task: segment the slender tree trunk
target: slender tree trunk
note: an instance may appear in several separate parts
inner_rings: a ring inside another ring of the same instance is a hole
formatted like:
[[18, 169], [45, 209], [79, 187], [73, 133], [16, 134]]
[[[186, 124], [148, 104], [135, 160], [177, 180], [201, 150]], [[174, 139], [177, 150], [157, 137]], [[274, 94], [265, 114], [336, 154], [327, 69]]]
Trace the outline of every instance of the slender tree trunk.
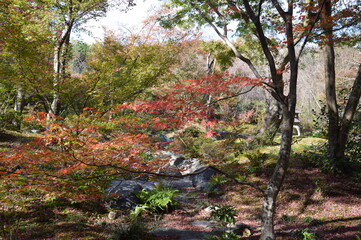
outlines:
[[268, 94], [266, 94], [266, 111], [265, 118], [260, 128], [257, 133], [250, 139], [253, 140], [259, 138], [263, 136], [267, 133], [273, 132], [269, 138], [273, 139], [277, 130], [278, 130], [282, 120], [281, 115], [281, 107], [279, 102], [271, 96]]
[[330, 156], [333, 158], [335, 157], [338, 147], [339, 125], [339, 119], [337, 103], [336, 90], [335, 66], [335, 56], [333, 43], [329, 43], [329, 45], [326, 45], [324, 50], [325, 56], [325, 80], [326, 98], [328, 122], [328, 139], [329, 147], [328, 151]]
[[280, 149], [277, 163], [270, 180], [268, 184], [264, 194], [264, 198], [262, 207], [261, 226], [261, 240], [271, 240], [275, 239], [274, 226], [274, 216], [276, 208], [276, 200], [281, 187], [282, 187], [285, 176], [288, 168], [291, 149], [292, 140], [292, 136], [294, 116], [294, 111], [292, 106], [290, 111], [288, 106], [283, 104], [282, 109], [283, 114], [282, 115], [283, 119], [282, 124], [282, 136], [281, 145]]
[[[293, 5], [290, 1], [288, 7], [288, 11], [286, 14], [281, 8], [279, 11], [284, 20], [286, 25], [287, 46], [290, 62], [290, 75], [288, 96], [283, 96], [283, 91], [278, 93], [279, 97], [282, 95], [280, 103], [282, 107], [282, 119], [281, 144], [277, 163], [264, 194], [264, 198], [262, 210], [261, 235], [260, 240], [275, 240], [274, 223], [274, 217], [276, 209], [276, 204], [277, 196], [283, 184], [288, 168], [291, 150], [294, 119], [297, 100], [297, 89], [298, 67], [298, 61], [296, 56], [294, 44], [292, 16], [293, 16]], [[278, 82], [282, 77], [279, 75], [274, 75], [273, 80]], [[280, 90], [284, 88], [284, 86], [280, 84]], [[278, 5], [278, 3], [274, 0], [273, 2]]]
[[15, 103], [14, 107], [14, 111], [21, 113], [23, 111], [24, 97], [24, 90], [23, 86], [19, 86], [17, 90]]
[[61, 72], [61, 67], [62, 69], [61, 62], [61, 55], [62, 49], [61, 51], [62, 46], [56, 46], [54, 52], [54, 64], [53, 62], [54, 67], [54, 71], [53, 88], [53, 100], [50, 107], [48, 117], [50, 117], [58, 115], [59, 111], [59, 103], [60, 99], [59, 92], [59, 84]]
[[352, 127], [352, 121], [361, 97], [361, 65], [360, 63], [358, 70], [357, 76], [356, 77], [348, 100], [343, 115], [341, 122], [341, 126], [339, 130], [337, 149], [335, 153], [336, 160], [337, 159], [344, 159], [346, 147], [347, 142], [349, 133]]
[[332, 26], [330, 21], [332, 13], [332, 4], [330, 0], [320, 0], [319, 5], [324, 7], [321, 10], [321, 26], [324, 31], [324, 34], [326, 43], [324, 49], [324, 62], [325, 84], [326, 101], [328, 122], [328, 153], [334, 163], [336, 163], [336, 154], [338, 151], [338, 142], [340, 126], [339, 125], [339, 116], [337, 103], [336, 88], [335, 61], [335, 57], [333, 35], [333, 31]]
[[[212, 75], [214, 72], [215, 67], [216, 63], [216, 59], [212, 57], [212, 56], [211, 52], [207, 57], [207, 73], [206, 71], [207, 76]], [[213, 114], [211, 103], [212, 99], [212, 95], [210, 94], [205, 94], [206, 105], [208, 109], [207, 111], [207, 115], [210, 116]], [[211, 126], [207, 123], [209, 122], [209, 118], [207, 116], [206, 121], [206, 133], [210, 133], [211, 131]]]
[[72, 22], [64, 31], [62, 35], [58, 41], [58, 43], [54, 50], [54, 59], [53, 64], [54, 68], [53, 91], [53, 99], [49, 110], [48, 119], [59, 114], [60, 108], [60, 89], [62, 81], [66, 78], [66, 65], [68, 62], [68, 58], [67, 56], [69, 48], [70, 40], [70, 35], [72, 28]]
[[[24, 107], [24, 88], [23, 84], [20, 84], [17, 89], [15, 101], [14, 108], [14, 110], [17, 115], [21, 115]], [[20, 123], [18, 118], [16, 117], [13, 121], [13, 125], [16, 129], [20, 130]]]

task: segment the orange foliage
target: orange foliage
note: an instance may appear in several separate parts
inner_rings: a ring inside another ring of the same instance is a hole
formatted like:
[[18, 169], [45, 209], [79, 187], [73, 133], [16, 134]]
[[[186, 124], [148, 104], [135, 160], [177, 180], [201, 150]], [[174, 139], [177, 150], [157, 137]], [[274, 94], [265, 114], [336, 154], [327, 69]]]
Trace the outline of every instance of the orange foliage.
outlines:
[[[153, 153], [159, 149], [160, 145], [149, 133], [159, 130], [180, 128], [190, 121], [194, 121], [206, 125], [214, 124], [218, 121], [212, 118], [210, 109], [215, 107], [218, 101], [224, 98], [235, 96], [240, 93], [240, 89], [245, 86], [262, 84], [261, 80], [234, 76], [226, 74], [209, 76], [199, 79], [191, 79], [177, 82], [171, 86], [164, 86], [160, 89], [154, 91], [156, 97], [146, 100], [133, 102], [115, 106], [112, 120], [107, 116], [90, 108], [84, 109], [84, 113], [80, 115], [76, 121], [68, 123], [63, 119], [46, 120], [46, 113], [36, 113], [32, 119], [42, 124], [46, 129], [43, 135], [30, 142], [10, 151], [0, 153], [0, 174], [2, 179], [11, 182], [21, 177], [26, 177], [29, 185], [39, 188], [47, 192], [54, 192], [72, 198], [87, 198], [101, 194], [98, 184], [108, 181], [107, 176], [121, 175], [125, 169], [133, 171], [154, 171], [164, 164], [165, 158]], [[110, 135], [103, 130], [107, 124], [111, 124], [114, 128]], [[245, 121], [251, 117], [252, 111], [239, 117]], [[212, 102], [207, 104], [205, 94], [212, 95]], [[100, 182], [89, 184], [89, 179], [100, 179]]]

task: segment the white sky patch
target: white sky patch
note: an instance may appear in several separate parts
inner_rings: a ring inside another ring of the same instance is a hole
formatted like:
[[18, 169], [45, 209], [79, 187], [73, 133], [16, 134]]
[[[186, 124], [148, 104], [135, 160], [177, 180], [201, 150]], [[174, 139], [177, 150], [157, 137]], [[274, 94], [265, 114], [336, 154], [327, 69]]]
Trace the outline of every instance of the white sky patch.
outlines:
[[[72, 39], [77, 40], [83, 41], [87, 43], [92, 43], [103, 40], [104, 34], [105, 29], [112, 31], [115, 33], [119, 33], [120, 29], [137, 33], [141, 28], [143, 26], [142, 21], [146, 20], [149, 15], [151, 15], [154, 9], [159, 9], [164, 1], [154, 0], [138, 0], [133, 8], [125, 12], [118, 9], [112, 9], [108, 11], [105, 17], [95, 20], [91, 20], [86, 23], [82, 28], [86, 31], [76, 32], [72, 34]], [[200, 30], [203, 32], [202, 39], [206, 40], [220, 40], [219, 36], [217, 35], [211, 27], [204, 27]]]
[[73, 34], [73, 39], [83, 41], [87, 43], [93, 43], [97, 41], [101, 41], [104, 36], [104, 28], [115, 32], [119, 32], [119, 29], [124, 27], [132, 31], [136, 31], [136, 30], [141, 28], [142, 24], [142, 21], [144, 21], [152, 11], [152, 9], [158, 8], [161, 6], [161, 2], [157, 0], [147, 0], [145, 1], [137, 1], [137, 5], [132, 8], [126, 12], [123, 12], [117, 9], [113, 9], [107, 12], [106, 16], [97, 20], [90, 20], [84, 27], [85, 31], [80, 31], [82, 32]]

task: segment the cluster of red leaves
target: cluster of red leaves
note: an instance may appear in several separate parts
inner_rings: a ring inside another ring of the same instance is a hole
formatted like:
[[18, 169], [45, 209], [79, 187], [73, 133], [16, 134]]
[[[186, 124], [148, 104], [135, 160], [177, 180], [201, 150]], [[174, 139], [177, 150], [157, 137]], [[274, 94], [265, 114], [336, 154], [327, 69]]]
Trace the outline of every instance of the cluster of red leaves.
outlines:
[[[152, 137], [148, 136], [151, 131], [162, 129], [174, 129], [183, 125], [190, 121], [196, 121], [205, 125], [212, 123], [210, 109], [215, 107], [218, 101], [229, 96], [237, 96], [242, 87], [250, 85], [261, 85], [261, 81], [254, 79], [224, 75], [213, 75], [201, 79], [180, 81], [171, 86], [164, 87], [155, 92], [156, 97], [146, 101], [137, 101], [116, 106], [113, 119], [92, 109], [84, 109], [84, 113], [70, 122], [59, 118], [49, 118], [46, 113], [37, 113], [31, 119], [43, 125], [46, 130], [43, 134], [32, 142], [11, 151], [0, 153], [0, 176], [5, 181], [10, 182], [21, 177], [27, 177], [27, 187], [41, 188], [46, 192], [54, 192], [76, 198], [84, 198], [102, 192], [93, 181], [90, 185], [89, 180], [105, 178], [116, 174], [121, 175], [126, 170], [136, 172], [152, 172], [164, 164], [165, 158], [152, 154], [158, 149], [159, 145]], [[112, 132], [104, 134], [103, 127], [111, 124]], [[210, 95], [213, 102], [205, 102], [205, 95]], [[250, 112], [241, 117], [246, 120], [253, 114]]]
[[[156, 96], [152, 99], [144, 101], [137, 101], [116, 106], [114, 109], [118, 111], [129, 109], [137, 113], [144, 113], [158, 117], [152, 118], [147, 122], [155, 129], [162, 129], [178, 127], [189, 121], [199, 121], [205, 124], [212, 123], [212, 113], [218, 102], [223, 99], [234, 96], [240, 95], [243, 87], [248, 86], [258, 86], [262, 85], [262, 80], [243, 77], [231, 76], [227, 74], [222, 75], [212, 75], [204, 77], [200, 79], [193, 79], [178, 81], [172, 86], [165, 87], [160, 90], [155, 92]], [[206, 96], [210, 96], [211, 100], [207, 103]], [[206, 121], [201, 121], [205, 119], [209, 119]]]

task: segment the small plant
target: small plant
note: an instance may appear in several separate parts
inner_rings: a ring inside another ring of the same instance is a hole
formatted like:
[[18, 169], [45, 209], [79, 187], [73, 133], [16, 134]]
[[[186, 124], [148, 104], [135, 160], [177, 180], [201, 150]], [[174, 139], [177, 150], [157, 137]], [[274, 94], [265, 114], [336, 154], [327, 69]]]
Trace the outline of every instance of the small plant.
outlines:
[[216, 205], [211, 207], [212, 211], [210, 217], [220, 222], [222, 226], [229, 224], [233, 224], [236, 222], [237, 212], [235, 208], [229, 205], [224, 205], [222, 206]]
[[287, 223], [295, 222], [297, 218], [296, 216], [290, 216], [286, 214], [283, 214], [285, 215], [281, 215], [283, 216], [281, 217], [284, 222], [289, 222]]
[[219, 237], [221, 238], [217, 237], [214, 239], [231, 240], [237, 240], [240, 236], [231, 231], [230, 227], [231, 225], [236, 223], [237, 214], [237, 210], [233, 207], [229, 205], [225, 205], [221, 206], [216, 205], [211, 207], [212, 211], [210, 217], [219, 222], [222, 227], [227, 227], [228, 229]]
[[211, 178], [209, 182], [208, 195], [210, 197], [214, 197], [222, 195], [223, 193], [224, 192], [220, 191], [219, 187], [227, 182], [227, 180], [225, 176], [218, 174]]
[[213, 186], [218, 186], [223, 184], [227, 182], [227, 180], [225, 176], [218, 174], [216, 175], [214, 175], [210, 180], [210, 184], [215, 185]]
[[141, 204], [137, 205], [135, 209], [131, 213], [131, 215], [136, 217], [146, 210], [153, 212], [160, 213], [166, 212], [171, 209], [175, 208], [177, 205], [175, 198], [178, 194], [178, 190], [170, 188], [166, 188], [162, 185], [157, 185], [154, 189], [149, 192], [143, 189], [135, 194], [140, 200]]
[[317, 238], [315, 234], [316, 233], [311, 232], [308, 228], [304, 229], [300, 232], [300, 234], [303, 238], [303, 240], [317, 240]]
[[302, 220], [303, 223], [311, 224], [316, 220], [311, 217], [304, 217]]

